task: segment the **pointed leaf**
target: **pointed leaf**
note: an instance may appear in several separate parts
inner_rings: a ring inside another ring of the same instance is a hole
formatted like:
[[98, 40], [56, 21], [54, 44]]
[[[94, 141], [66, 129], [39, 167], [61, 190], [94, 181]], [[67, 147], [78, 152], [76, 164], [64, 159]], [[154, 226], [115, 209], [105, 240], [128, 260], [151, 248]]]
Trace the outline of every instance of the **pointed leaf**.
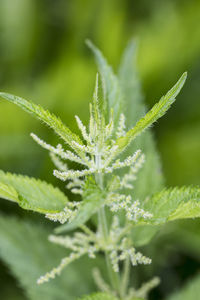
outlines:
[[64, 125], [60, 119], [53, 114], [52, 114], [47, 110], [46, 110], [39, 105], [37, 105], [30, 101], [28, 101], [20, 97], [11, 94], [5, 93], [0, 92], [0, 96], [5, 99], [17, 105], [26, 111], [42, 121], [47, 125], [53, 129], [63, 140], [73, 148], [72, 141], [82, 144], [82, 142], [78, 136], [70, 131], [70, 129]]
[[[137, 44], [135, 40], [131, 40], [128, 45], [124, 52], [120, 66], [119, 72], [119, 76], [121, 88], [124, 96], [124, 100], [123, 111], [126, 117], [126, 124], [128, 128], [129, 128], [141, 118], [146, 113], [146, 109], [144, 103], [144, 98], [142, 93], [139, 75], [137, 71]], [[157, 152], [152, 133], [150, 128], [150, 130], [146, 131], [136, 139], [135, 143], [132, 143], [125, 153], [124, 157], [130, 155], [140, 148], [145, 155], [145, 163], [140, 171], [137, 176], [137, 179], [134, 183], [133, 197], [142, 201], [145, 197], [161, 190], [162, 190], [164, 181], [162, 172], [161, 171], [161, 165], [159, 156]]]
[[152, 109], [141, 119], [137, 122], [135, 126], [127, 132], [125, 136], [121, 137], [116, 141], [116, 145], [118, 145], [118, 153], [119, 153], [125, 149], [132, 141], [146, 129], [149, 127], [156, 121], [165, 114], [168, 109], [169, 109], [171, 105], [175, 100], [176, 96], [178, 95], [184, 84], [188, 73], [184, 73], [178, 81], [166, 95], [162, 97], [160, 101], [154, 105]]
[[159, 193], [158, 193], [147, 199], [143, 206], [145, 210], [153, 214], [153, 217], [144, 223], [154, 224], [156, 225], [166, 223], [166, 222], [179, 219], [200, 217], [200, 187], [196, 187], [186, 187], [165, 189]]
[[52, 186], [52, 185], [34, 178], [30, 178], [25, 176], [12, 174], [10, 173], [6, 173], [0, 170], [0, 195], [2, 198], [16, 202], [24, 209], [36, 211], [42, 213], [53, 213], [61, 211], [66, 205], [68, 199], [59, 189]]
[[100, 189], [96, 184], [93, 178], [91, 177], [92, 178], [88, 178], [88, 180], [85, 185], [83, 194], [83, 198], [82, 203], [76, 216], [71, 222], [58, 227], [54, 230], [58, 233], [62, 233], [60, 232], [72, 230], [82, 225], [89, 220], [89, 219], [93, 214], [97, 212], [100, 207], [104, 204], [106, 197], [106, 192]]
[[[135, 142], [123, 154], [124, 158], [139, 149], [145, 154], [145, 162], [141, 169], [137, 175], [137, 179], [134, 183], [134, 189], [130, 191], [130, 193], [134, 199], [138, 199], [142, 202], [146, 197], [162, 190], [164, 181], [160, 159], [156, 147], [151, 129], [138, 136]], [[140, 118], [146, 114], [146, 108], [144, 102], [144, 98], [141, 87], [139, 75], [137, 71], [137, 51], [138, 49], [136, 40], [131, 40], [124, 52], [119, 70], [119, 76], [121, 88], [124, 96], [124, 100], [123, 111], [126, 117], [126, 122], [127, 128], [131, 128], [132, 124], [137, 123]], [[135, 246], [142, 246], [148, 243], [158, 231], [158, 226], [142, 225], [140, 226], [133, 226], [132, 233], [131, 233]]]
[[126, 117], [126, 124], [128, 128], [132, 127], [133, 123], [135, 123], [144, 115], [146, 111], [144, 103], [144, 97], [142, 91], [139, 75], [137, 69], [137, 41], [131, 40], [128, 44], [124, 52], [120, 63], [119, 72], [119, 81], [124, 97], [124, 101], [123, 112]]
[[104, 96], [104, 102], [106, 103], [106, 107], [109, 115], [112, 108], [113, 109], [114, 115], [114, 119], [115, 125], [118, 120], [120, 115], [122, 105], [122, 101], [123, 99], [118, 80], [117, 76], [114, 74], [112, 68], [108, 64], [101, 52], [91, 41], [87, 40], [86, 42], [88, 46], [92, 51], [94, 53], [95, 57], [101, 76], [103, 88]]

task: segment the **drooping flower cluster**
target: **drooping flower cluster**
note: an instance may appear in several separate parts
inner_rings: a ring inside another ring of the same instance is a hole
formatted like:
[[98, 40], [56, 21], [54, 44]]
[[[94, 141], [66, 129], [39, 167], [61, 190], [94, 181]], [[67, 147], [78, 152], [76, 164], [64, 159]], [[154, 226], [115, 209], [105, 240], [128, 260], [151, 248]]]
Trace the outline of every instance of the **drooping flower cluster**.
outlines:
[[61, 245], [66, 248], [71, 250], [70, 256], [63, 258], [59, 266], [55, 268], [51, 271], [40, 277], [37, 282], [39, 284], [49, 281], [49, 279], [53, 278], [57, 275], [59, 275], [63, 268], [75, 260], [86, 254], [91, 258], [95, 258], [97, 253], [101, 251], [109, 252], [109, 254], [114, 272], [119, 272], [119, 263], [129, 258], [133, 266], [140, 264], [150, 264], [151, 260], [143, 255], [139, 252], [136, 252], [135, 248], [130, 245], [130, 242], [124, 235], [125, 228], [120, 227], [118, 216], [114, 216], [109, 233], [109, 237], [106, 243], [99, 231], [95, 232], [97, 233], [92, 232], [89, 228], [84, 225], [80, 226], [83, 232], [77, 232], [72, 236], [60, 236], [50, 235], [49, 240], [54, 243]]
[[55, 222], [59, 221], [62, 224], [66, 223], [64, 222], [69, 222], [73, 220], [75, 217], [81, 204], [81, 202], [78, 202], [74, 201], [72, 202], [68, 202], [66, 207], [63, 210], [63, 211], [56, 213], [47, 213], [45, 217]]

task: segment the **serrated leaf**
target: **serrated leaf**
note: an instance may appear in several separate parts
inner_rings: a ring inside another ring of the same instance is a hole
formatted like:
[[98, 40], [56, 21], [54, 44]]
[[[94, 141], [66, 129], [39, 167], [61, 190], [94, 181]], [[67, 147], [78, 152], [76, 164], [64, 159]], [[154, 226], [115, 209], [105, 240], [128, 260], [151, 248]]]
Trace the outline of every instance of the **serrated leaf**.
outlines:
[[165, 114], [175, 100], [176, 96], [178, 95], [184, 84], [188, 73], [184, 73], [178, 81], [166, 95], [162, 97], [160, 101], [154, 105], [152, 109], [142, 118], [137, 122], [135, 126], [126, 133], [126, 135], [121, 137], [117, 139], [116, 144], [117, 146], [118, 144], [118, 153], [122, 152], [132, 141], [146, 129], [149, 127], [156, 121]]
[[18, 202], [18, 194], [15, 189], [11, 186], [8, 185], [1, 182], [0, 183], [0, 197], [5, 199], [8, 200], [15, 202]]
[[[91, 281], [91, 271], [93, 261], [89, 260], [85, 261], [83, 259], [68, 266], [68, 268], [64, 270], [60, 276], [49, 282], [42, 285], [37, 285], [36, 280], [47, 271], [59, 264], [61, 259], [66, 255], [66, 249], [57, 246], [48, 241], [48, 236], [51, 231], [38, 223], [37, 224], [23, 219], [23, 221], [13, 217], [7, 217], [0, 215], [0, 257], [9, 267], [11, 272], [18, 280], [21, 286], [24, 290], [28, 299], [35, 300], [43, 299], [54, 300], [65, 300], [67, 299], [74, 300], [82, 294], [89, 293], [94, 289], [93, 284]], [[87, 263], [87, 270], [84, 271], [84, 279], [80, 271]]]
[[5, 199], [13, 201], [17, 203], [24, 209], [31, 210], [42, 213], [55, 213], [61, 211], [65, 207], [67, 202], [68, 202], [68, 198], [59, 189], [52, 186], [52, 185], [34, 178], [30, 178], [26, 176], [18, 175], [4, 172], [0, 169], [0, 196]]
[[176, 292], [172, 295], [166, 298], [168, 299], [165, 300], [191, 300], [198, 299], [198, 295], [200, 294], [200, 275], [197, 275], [197, 276], [188, 282], [181, 290]]
[[87, 295], [77, 299], [78, 300], [117, 300], [117, 298], [109, 294], [103, 293], [94, 293], [96, 294]]
[[72, 141], [74, 141], [80, 144], [82, 144], [82, 142], [78, 136], [72, 132], [69, 128], [65, 126], [61, 120], [53, 114], [50, 113], [50, 112], [39, 105], [37, 105], [30, 101], [28, 101], [20, 97], [11, 94], [0, 92], [0, 97], [1, 97], [17, 105], [26, 111], [42, 121], [51, 128], [68, 144], [73, 148]]
[[[145, 162], [141, 169], [137, 175], [137, 179], [134, 183], [134, 189], [130, 191], [130, 193], [134, 199], [138, 199], [142, 202], [146, 197], [162, 190], [164, 186], [164, 181], [160, 159], [156, 147], [151, 129], [149, 129], [139, 136], [137, 138], [125, 152], [123, 155], [124, 158], [139, 149], [145, 154]], [[137, 123], [140, 118], [145, 115], [146, 111], [139, 75], [137, 71], [137, 41], [131, 40], [124, 52], [119, 70], [119, 76], [121, 88], [124, 96], [124, 103], [123, 107], [126, 118], [126, 122], [127, 128], [131, 128], [132, 124]], [[151, 240], [158, 230], [158, 226], [142, 225], [144, 226], [134, 226], [131, 233], [135, 246], [142, 246], [146, 244]]]
[[86, 182], [83, 193], [83, 198], [82, 203], [76, 216], [71, 222], [63, 225], [55, 229], [56, 233], [60, 233], [64, 231], [74, 230], [76, 228], [87, 222], [92, 215], [97, 212], [100, 207], [104, 204], [106, 197], [106, 192], [100, 189], [96, 184], [93, 178], [89, 177]]
[[126, 117], [126, 124], [129, 129], [135, 121], [136, 123], [142, 116], [145, 113], [144, 96], [143, 96], [140, 82], [139, 75], [137, 71], [136, 58], [137, 60], [137, 45], [136, 41], [132, 40], [128, 44], [124, 52], [120, 63], [119, 72], [119, 81], [124, 97], [124, 101], [123, 112]]
[[[121, 88], [124, 96], [124, 100], [123, 111], [126, 117], [126, 124], [128, 128], [131, 128], [132, 124], [137, 123], [140, 118], [146, 114], [146, 108], [144, 104], [144, 97], [142, 93], [140, 81], [139, 76], [137, 70], [137, 45], [136, 41], [132, 40], [128, 45], [124, 52], [120, 66], [119, 71], [119, 76]], [[140, 148], [145, 155], [145, 163], [140, 171], [137, 176], [137, 179], [134, 183], [133, 197], [141, 200], [139, 201], [144, 201], [145, 197], [159, 191], [163, 188], [163, 181], [164, 183], [163, 175], [161, 171], [161, 165], [159, 156], [157, 152], [152, 133], [151, 129], [138, 136], [133, 144], [127, 150], [124, 157], [133, 153]]]
[[180, 187], [182, 188], [174, 187], [176, 188], [165, 189], [159, 193], [158, 193], [147, 199], [143, 206], [145, 210], [153, 214], [153, 217], [144, 223], [159, 225], [173, 220], [188, 218], [193, 218], [200, 217], [200, 187], [196, 187]]
[[119, 84], [117, 76], [114, 73], [111, 67], [107, 62], [107, 61], [104, 57], [101, 52], [91, 41], [87, 40], [86, 42], [88, 46], [92, 51], [95, 57], [101, 77], [103, 90], [104, 94], [104, 104], [106, 104], [106, 109], [109, 115], [112, 108], [113, 110], [113, 114], [115, 125], [117, 121], [118, 121], [123, 103], [123, 98]]

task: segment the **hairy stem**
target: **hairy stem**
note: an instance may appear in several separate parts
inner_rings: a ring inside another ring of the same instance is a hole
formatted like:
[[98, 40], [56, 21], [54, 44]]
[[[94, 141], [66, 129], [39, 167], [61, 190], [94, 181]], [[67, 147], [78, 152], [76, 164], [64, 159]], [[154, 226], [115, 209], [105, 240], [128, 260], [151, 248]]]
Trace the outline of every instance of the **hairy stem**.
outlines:
[[[105, 251], [106, 262], [109, 278], [112, 286], [115, 291], [121, 296], [120, 287], [120, 281], [119, 274], [114, 271], [112, 265], [109, 255], [109, 251]], [[109, 243], [109, 234], [107, 221], [104, 207], [103, 207], [99, 210], [98, 215], [98, 224], [101, 235], [104, 239], [104, 241], [105, 243]], [[99, 186], [103, 189], [103, 175], [101, 172], [100, 174], [96, 174], [96, 181]], [[101, 164], [101, 156], [99, 155], [98, 154], [95, 158], [97, 168], [99, 168]]]
[[121, 286], [121, 293], [123, 297], [126, 295], [129, 281], [130, 269], [130, 259], [127, 257], [124, 263], [124, 267], [123, 272]]
[[[119, 294], [120, 296], [120, 285], [119, 274], [114, 271], [112, 265], [109, 255], [109, 251], [105, 251], [106, 263], [109, 276], [111, 284], [114, 290], [116, 290]], [[107, 243], [109, 242], [108, 237], [109, 239], [108, 230], [107, 222], [106, 218], [105, 211], [104, 207], [100, 209], [99, 214], [99, 220], [101, 232], [103, 237], [104, 237], [105, 243]]]

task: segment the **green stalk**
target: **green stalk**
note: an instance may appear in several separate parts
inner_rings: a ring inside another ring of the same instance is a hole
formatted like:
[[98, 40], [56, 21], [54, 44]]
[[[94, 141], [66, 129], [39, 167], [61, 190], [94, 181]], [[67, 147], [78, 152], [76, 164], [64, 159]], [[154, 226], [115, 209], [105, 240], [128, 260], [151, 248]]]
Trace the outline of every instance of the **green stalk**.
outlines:
[[[108, 273], [110, 280], [112, 286], [115, 291], [121, 296], [120, 287], [120, 281], [119, 274], [114, 271], [112, 265], [109, 255], [109, 251], [105, 251], [106, 262]], [[99, 210], [98, 215], [98, 224], [101, 234], [104, 239], [105, 244], [108, 243], [109, 243], [109, 234], [107, 221], [104, 207], [103, 207]], [[96, 174], [96, 181], [102, 190], [103, 188], [103, 175], [101, 172], [100, 174]], [[100, 155], [96, 155], [95, 159], [97, 167], [98, 168], [100, 167], [101, 163], [101, 157]]]
[[[105, 251], [106, 262], [108, 273], [112, 287], [113, 287], [113, 289], [117, 291], [119, 295], [121, 294], [120, 289], [120, 281], [119, 274], [114, 271], [112, 265], [109, 255], [108, 251]], [[102, 235], [104, 238], [105, 243], [109, 242], [109, 238], [107, 222], [106, 218], [105, 211], [104, 207], [100, 209], [99, 214], [99, 222], [100, 228]]]
[[130, 259], [127, 257], [124, 263], [123, 275], [122, 276], [121, 291], [122, 297], [124, 297], [126, 295], [129, 281], [130, 269]]

